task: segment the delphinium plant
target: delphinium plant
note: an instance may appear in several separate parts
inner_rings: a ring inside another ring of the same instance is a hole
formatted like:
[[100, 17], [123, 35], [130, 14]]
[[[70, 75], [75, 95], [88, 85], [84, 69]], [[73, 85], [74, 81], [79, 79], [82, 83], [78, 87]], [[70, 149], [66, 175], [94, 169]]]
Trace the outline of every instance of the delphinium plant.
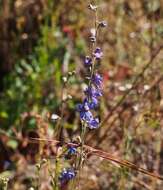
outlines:
[[[107, 23], [104, 21], [99, 21], [97, 17], [98, 6], [91, 4], [90, 3], [88, 7], [93, 14], [94, 21], [94, 25], [92, 29], [91, 30], [91, 34], [90, 38], [91, 48], [90, 55], [85, 56], [84, 63], [84, 67], [87, 71], [85, 78], [87, 86], [85, 90], [84, 91], [84, 97], [81, 103], [77, 104], [76, 109], [76, 110], [79, 114], [81, 123], [81, 133], [78, 141], [77, 144], [72, 144], [72, 146], [68, 146], [66, 151], [66, 155], [64, 157], [71, 160], [69, 166], [65, 168], [63, 168], [59, 175], [59, 180], [61, 189], [64, 189], [68, 184], [68, 183], [76, 177], [82, 168], [83, 166], [85, 154], [84, 153], [84, 145], [86, 132], [87, 128], [91, 130], [98, 128], [100, 125], [100, 121], [98, 117], [96, 115], [96, 110], [98, 109], [100, 98], [102, 95], [102, 82], [103, 80], [101, 75], [99, 74], [98, 69], [98, 64], [103, 56], [103, 53], [101, 49], [97, 44], [99, 29], [107, 26]], [[73, 157], [73, 162], [71, 158], [71, 157]]]
[[[43, 155], [43, 149], [39, 153], [39, 160], [36, 166], [36, 177], [32, 182], [30, 189], [31, 190], [35, 189], [36, 190], [42, 189], [41, 172], [45, 169], [43, 165], [47, 166], [49, 174], [51, 178], [51, 186], [53, 190], [60, 190], [67, 189], [68, 187], [79, 175], [84, 163], [85, 157], [85, 148], [84, 150], [85, 138], [87, 129], [92, 130], [97, 129], [100, 125], [100, 120], [97, 115], [97, 110], [99, 106], [100, 100], [101, 95], [102, 97], [102, 82], [103, 80], [101, 75], [98, 71], [99, 62], [100, 62], [103, 56], [103, 53], [101, 49], [98, 45], [98, 39], [99, 29], [107, 26], [107, 23], [104, 21], [99, 21], [97, 13], [98, 11], [98, 6], [91, 4], [89, 4], [88, 8], [93, 14], [92, 18], [94, 19], [94, 23], [91, 29], [90, 42], [91, 46], [90, 51], [90, 55], [86, 55], [83, 61], [84, 67], [87, 73], [84, 79], [86, 82], [86, 87], [84, 91], [84, 96], [82, 101], [76, 105], [76, 110], [79, 114], [81, 126], [81, 132], [78, 138], [73, 142], [67, 143], [62, 135], [64, 122], [63, 123], [64, 116], [63, 112], [64, 107], [63, 106], [66, 100], [71, 98], [67, 97], [65, 100], [63, 96], [64, 94], [62, 91], [61, 104], [61, 112], [60, 116], [52, 113], [51, 120], [58, 120], [56, 127], [55, 141], [56, 140], [54, 155], [55, 153], [55, 164], [51, 163], [51, 158], [46, 157], [46, 155]], [[67, 86], [68, 80], [71, 74], [69, 72], [67, 77], [63, 77], [63, 88]], [[48, 121], [40, 116], [39, 119], [39, 125], [44, 122], [47, 124]], [[5, 180], [5, 185], [4, 189], [7, 189], [7, 183]], [[39, 140], [36, 138], [29, 138], [32, 140]], [[42, 156], [46, 158], [41, 160]], [[43, 148], [43, 145], [39, 146]], [[40, 141], [44, 139], [40, 139]]]

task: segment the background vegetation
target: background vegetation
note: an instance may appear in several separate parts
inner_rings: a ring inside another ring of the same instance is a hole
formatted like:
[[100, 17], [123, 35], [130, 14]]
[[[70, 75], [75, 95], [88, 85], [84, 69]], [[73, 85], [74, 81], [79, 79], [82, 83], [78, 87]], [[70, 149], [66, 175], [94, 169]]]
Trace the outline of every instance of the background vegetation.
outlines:
[[[55, 148], [42, 143], [34, 144], [29, 143], [29, 137], [51, 138], [57, 124], [49, 120], [53, 113], [60, 115], [61, 94], [64, 93], [65, 98], [69, 97], [64, 106], [64, 137], [69, 141], [79, 133], [80, 125], [79, 118], [75, 110], [75, 105], [82, 97], [84, 69], [82, 64], [84, 56], [89, 52], [89, 36], [92, 25], [92, 19], [87, 7], [90, 2], [81, 0], [0, 0], [0, 126], [1, 131], [0, 138], [0, 177], [9, 176], [9, 189], [16, 190], [22, 190], [30, 188], [35, 178], [35, 165], [40, 158], [51, 156]], [[97, 131], [91, 131], [87, 133], [86, 144], [106, 151], [120, 159], [126, 159], [151, 172], [156, 172], [163, 176], [163, 133], [162, 129], [163, 121], [163, 16], [163, 0], [96, 0], [99, 5], [99, 18], [106, 20], [108, 24], [107, 29], [100, 32], [100, 38], [98, 42], [103, 49], [104, 57], [101, 63], [101, 70], [104, 80], [103, 88], [104, 94], [99, 112], [102, 125]], [[105, 160], [92, 156], [87, 161], [81, 175], [80, 184], [81, 189], [135, 190], [142, 189], [161, 190], [163, 183], [155, 179]], [[50, 189], [50, 182], [42, 173], [40, 177], [41, 184], [40, 189]], [[71, 75], [74, 70], [76, 74], [71, 77], [66, 90], [63, 90], [63, 76]], [[15, 136], [15, 139], [8, 136]]]

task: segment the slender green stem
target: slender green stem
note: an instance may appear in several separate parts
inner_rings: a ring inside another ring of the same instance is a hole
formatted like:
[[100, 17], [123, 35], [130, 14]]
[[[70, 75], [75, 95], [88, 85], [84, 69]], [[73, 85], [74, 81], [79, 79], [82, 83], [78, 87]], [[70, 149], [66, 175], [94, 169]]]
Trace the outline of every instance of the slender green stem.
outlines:
[[61, 113], [60, 119], [57, 121], [55, 133], [56, 133], [57, 139], [59, 139], [62, 143], [63, 137], [62, 139], [63, 129], [63, 124], [64, 110], [64, 100], [63, 102], [64, 91], [66, 87], [66, 86], [65, 82], [62, 86], [61, 93], [61, 103], [60, 107]]
[[59, 171], [59, 158], [56, 158], [56, 162], [55, 166], [56, 164], [55, 173], [54, 185], [53, 190], [58, 190], [59, 189], [58, 184], [58, 179], [59, 175], [58, 177]]

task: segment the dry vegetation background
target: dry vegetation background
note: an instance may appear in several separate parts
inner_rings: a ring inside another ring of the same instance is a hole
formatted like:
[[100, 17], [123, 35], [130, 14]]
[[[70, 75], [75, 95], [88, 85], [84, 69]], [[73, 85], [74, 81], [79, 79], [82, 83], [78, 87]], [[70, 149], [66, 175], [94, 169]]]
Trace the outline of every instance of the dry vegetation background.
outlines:
[[[36, 177], [35, 165], [40, 158], [50, 158], [55, 152], [55, 147], [46, 142], [35, 144], [29, 142], [29, 137], [50, 138], [57, 125], [49, 120], [50, 114], [55, 113], [60, 114], [60, 96], [62, 89], [62, 77], [70, 71], [76, 70], [76, 75], [71, 80], [64, 92], [66, 97], [69, 93], [73, 97], [64, 104], [64, 138], [69, 141], [79, 134], [80, 128], [79, 117], [75, 110], [75, 105], [83, 96], [82, 91], [84, 82], [83, 77], [85, 73], [82, 62], [84, 57], [89, 51], [89, 36], [93, 18], [87, 8], [90, 1], [84, 0], [0, 0], [0, 122], [0, 177], [6, 176], [10, 178], [8, 189], [17, 190], [25, 190], [30, 188]], [[104, 79], [103, 89], [104, 93], [99, 113], [102, 125], [97, 131], [87, 131], [86, 144], [104, 150], [120, 159], [127, 159], [138, 166], [163, 176], [163, 57], [163, 0], [96, 0], [99, 7], [98, 17], [107, 21], [108, 27], [100, 33], [98, 43], [103, 48], [104, 56], [99, 69]], [[80, 189], [87, 190], [162, 190], [163, 182], [156, 179], [130, 169], [91, 155], [86, 161], [83, 170], [80, 175]], [[46, 165], [42, 170], [39, 179], [41, 183], [40, 189], [46, 190], [51, 189]]]

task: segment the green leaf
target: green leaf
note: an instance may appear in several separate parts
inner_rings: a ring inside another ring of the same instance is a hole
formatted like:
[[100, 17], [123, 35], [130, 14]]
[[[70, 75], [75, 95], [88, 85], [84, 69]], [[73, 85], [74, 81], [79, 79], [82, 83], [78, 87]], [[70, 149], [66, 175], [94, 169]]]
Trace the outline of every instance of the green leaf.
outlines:
[[13, 148], [11, 149], [16, 149], [18, 145], [18, 142], [15, 140], [10, 140], [7, 142], [7, 146]]

